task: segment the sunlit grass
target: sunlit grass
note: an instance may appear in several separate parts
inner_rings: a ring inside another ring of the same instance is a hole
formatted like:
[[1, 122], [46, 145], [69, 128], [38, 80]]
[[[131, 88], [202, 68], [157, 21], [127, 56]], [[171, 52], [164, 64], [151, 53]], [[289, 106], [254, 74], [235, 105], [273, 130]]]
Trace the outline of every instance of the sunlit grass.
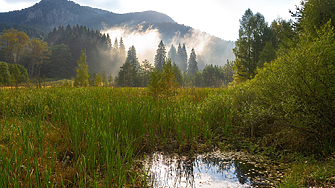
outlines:
[[124, 187], [146, 186], [144, 175], [141, 168], [137, 167], [135, 160], [140, 153], [164, 150], [178, 152], [211, 148], [213, 131], [205, 114], [200, 115], [206, 100], [211, 93], [223, 92], [223, 89], [178, 89], [174, 96], [157, 98], [147, 95], [147, 88], [48, 88], [40, 89], [20, 88], [18, 89], [0, 89], [0, 113], [2, 117], [0, 121], [0, 185], [7, 187]]

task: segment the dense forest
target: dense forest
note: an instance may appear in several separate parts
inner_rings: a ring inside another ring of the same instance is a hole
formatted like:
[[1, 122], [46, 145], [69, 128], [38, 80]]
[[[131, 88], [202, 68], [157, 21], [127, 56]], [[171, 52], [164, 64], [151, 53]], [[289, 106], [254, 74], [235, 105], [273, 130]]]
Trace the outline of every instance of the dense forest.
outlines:
[[[130, 47], [127, 53], [122, 37], [118, 40], [117, 37], [113, 43], [109, 35], [103, 34], [96, 30], [95, 31], [84, 26], [77, 25], [73, 27], [69, 25], [65, 29], [62, 25], [50, 31], [44, 40], [36, 38], [31, 39], [22, 31], [19, 32], [14, 29], [8, 30], [4, 29], [1, 38], [3, 42], [2, 54], [0, 59], [5, 62], [19, 64], [23, 65], [28, 71], [30, 79], [34, 78], [71, 79], [76, 78], [76, 70], [78, 67], [76, 60], [80, 58], [82, 51], [85, 51], [86, 59], [88, 66], [88, 70], [90, 77], [90, 85], [94, 85], [96, 75], [106, 75], [109, 79], [109, 85], [135, 87], [144, 87], [148, 85], [150, 73], [154, 67], [159, 68], [169, 58], [174, 63], [175, 75], [180, 86], [215, 87], [226, 85], [232, 81], [232, 76], [231, 63], [224, 66], [212, 65], [205, 66], [203, 73], [199, 70], [196, 52], [193, 47], [188, 59], [188, 54], [185, 44], [179, 44], [177, 49], [172, 45], [167, 54], [163, 40], [158, 46], [157, 54], [155, 58], [155, 62], [150, 62], [146, 60], [139, 62], [136, 52], [135, 46]], [[41, 57], [36, 57], [33, 47], [33, 42], [37, 42], [44, 48], [38, 49], [44, 51], [40, 53]], [[127, 67], [132, 67], [132, 74], [128, 73], [130, 69]], [[21, 35], [25, 35], [25, 40], [21, 40]], [[132, 66], [128, 66], [133, 60], [135, 64]], [[20, 49], [20, 53], [15, 51]]]
[[[157, 30], [164, 43], [170, 46], [172, 44], [177, 45], [186, 43], [190, 49], [198, 47], [190, 44], [197, 40], [207, 44], [204, 48], [204, 51], [198, 54], [199, 69], [201, 70], [208, 64], [223, 66], [228, 58], [231, 62], [235, 59], [232, 51], [235, 42], [223, 40], [217, 37], [202, 33], [190, 27], [174, 22], [172, 18], [164, 14], [154, 11], [150, 11], [122, 14], [118, 14], [104, 10], [82, 6], [71, 1], [63, 0], [43, 0], [30, 7], [19, 11], [15, 11], [4, 13], [0, 13], [1, 32], [4, 29], [9, 29], [13, 28], [19, 31], [23, 31], [31, 38], [42, 38], [47, 39], [48, 33], [56, 28], [64, 27], [65, 30], [69, 24], [72, 28], [78, 25], [94, 31], [99, 31], [103, 34], [110, 29], [123, 29], [127, 33], [135, 32], [139, 34], [148, 32], [152, 30]], [[117, 75], [117, 70], [107, 70], [113, 72], [113, 76]], [[116, 36], [110, 36], [113, 42]], [[118, 40], [122, 37], [127, 36], [117, 36]], [[127, 44], [128, 47], [134, 44]], [[79, 58], [78, 54], [74, 59]], [[92, 58], [88, 54], [88, 59]], [[117, 69], [124, 63], [122, 62]], [[189, 40], [194, 39], [193, 42]]]

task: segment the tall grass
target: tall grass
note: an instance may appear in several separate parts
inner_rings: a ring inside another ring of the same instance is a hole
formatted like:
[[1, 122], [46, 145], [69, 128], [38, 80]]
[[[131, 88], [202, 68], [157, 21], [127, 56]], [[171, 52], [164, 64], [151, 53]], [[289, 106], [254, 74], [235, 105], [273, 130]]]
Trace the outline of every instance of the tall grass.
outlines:
[[[213, 121], [209, 115], [214, 112], [204, 110], [211, 102], [207, 100], [212, 93], [220, 93], [224, 91], [216, 89], [177, 89], [175, 96], [164, 98], [158, 98], [147, 95], [148, 90], [141, 88], [53, 88], [35, 89], [22, 88], [18, 89], [4, 89], [0, 90], [0, 148], [0, 185], [6, 187], [124, 187], [147, 186], [141, 169], [136, 166], [136, 159], [139, 154], [158, 150], [165, 150], [181, 152], [196, 148], [199, 143], [208, 147], [211, 147], [214, 129], [212, 125]], [[229, 119], [229, 115], [220, 117]], [[221, 120], [228, 124], [230, 120]]]

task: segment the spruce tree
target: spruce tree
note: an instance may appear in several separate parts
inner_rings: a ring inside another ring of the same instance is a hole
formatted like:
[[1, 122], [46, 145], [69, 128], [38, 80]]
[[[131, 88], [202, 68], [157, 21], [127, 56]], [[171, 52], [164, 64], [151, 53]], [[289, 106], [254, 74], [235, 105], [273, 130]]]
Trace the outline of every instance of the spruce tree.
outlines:
[[234, 78], [237, 83], [245, 81], [254, 77], [256, 73], [257, 66], [260, 60], [260, 55], [267, 41], [268, 36], [265, 35], [266, 31], [268, 31], [267, 24], [263, 16], [259, 13], [255, 14], [249, 9], [245, 11], [245, 12], [240, 21], [239, 38], [236, 42], [235, 46], [236, 46], [233, 50], [236, 60], [235, 58], [234, 70], [236, 74]]
[[196, 60], [196, 54], [194, 48], [192, 48], [189, 60], [188, 67], [188, 73], [192, 75], [197, 71], [198, 71], [198, 64]]
[[116, 51], [117, 50], [119, 49], [118, 44], [119, 46], [118, 41], [116, 37], [115, 40], [113, 47]]
[[180, 68], [182, 72], [186, 72], [187, 68], [187, 53], [185, 44], [184, 43], [182, 48], [180, 44], [178, 46], [177, 57], [178, 55], [178, 64], [177, 64]]
[[160, 43], [158, 46], [157, 53], [156, 52], [154, 63], [155, 61], [155, 68], [159, 68], [158, 69], [162, 68], [163, 65], [166, 59], [166, 53], [165, 44], [164, 46], [162, 39]]
[[122, 62], [124, 62], [126, 58], [126, 52], [125, 45], [124, 45], [122, 37], [120, 38], [119, 47], [119, 60]]
[[126, 60], [126, 61], [131, 62], [135, 61], [134, 62], [138, 68], [139, 66], [139, 62], [137, 57], [136, 50], [134, 46], [133, 44], [133, 46], [129, 48], [128, 53]]
[[177, 65], [177, 52], [175, 47], [173, 46], [175, 45], [171, 45], [171, 47], [168, 53], [168, 58], [170, 58], [172, 63], [176, 63]]

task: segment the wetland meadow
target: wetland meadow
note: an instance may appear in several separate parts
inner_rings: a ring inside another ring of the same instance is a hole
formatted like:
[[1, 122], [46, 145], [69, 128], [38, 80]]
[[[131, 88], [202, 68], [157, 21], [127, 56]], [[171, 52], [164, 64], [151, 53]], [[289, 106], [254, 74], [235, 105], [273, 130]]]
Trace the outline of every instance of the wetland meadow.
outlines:
[[[176, 89], [171, 96], [160, 97], [148, 95], [148, 88], [119, 88], [97, 87], [84, 88], [62, 87], [50, 87], [48, 88], [32, 88], [0, 89], [0, 186], [5, 187], [212, 187], [216, 185], [236, 187], [275, 187], [286, 181], [295, 182], [290, 174], [291, 170], [299, 164], [305, 165], [295, 171], [303, 169], [308, 163], [289, 163], [293, 160], [276, 157], [274, 161], [269, 156], [266, 147], [257, 146], [248, 138], [240, 136], [243, 131], [233, 127], [232, 113], [228, 105], [223, 105], [228, 93], [226, 89], [208, 88]], [[330, 167], [328, 172], [316, 169], [315, 172], [329, 178], [334, 171]], [[334, 182], [331, 178], [322, 182]], [[330, 160], [327, 164], [334, 164], [334, 160]], [[322, 166], [312, 165], [316, 168]]]

